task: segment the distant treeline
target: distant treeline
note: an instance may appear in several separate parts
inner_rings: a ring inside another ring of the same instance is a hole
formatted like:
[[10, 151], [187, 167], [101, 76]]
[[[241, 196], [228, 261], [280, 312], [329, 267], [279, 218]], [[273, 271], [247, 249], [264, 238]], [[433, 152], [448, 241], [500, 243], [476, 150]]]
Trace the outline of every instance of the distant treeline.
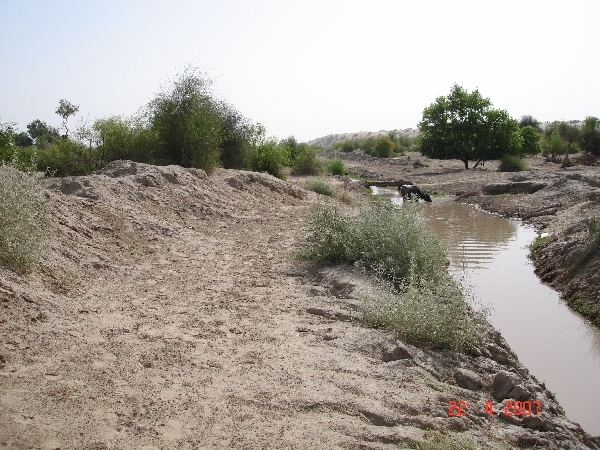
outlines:
[[133, 117], [115, 116], [98, 119], [92, 123], [80, 122], [71, 132], [68, 121], [77, 113], [79, 107], [63, 99], [55, 112], [62, 118], [61, 131], [40, 120], [35, 120], [27, 125], [27, 132], [19, 131], [12, 123], [0, 123], [0, 160], [28, 166], [35, 165], [37, 169], [51, 175], [59, 176], [88, 174], [100, 169], [113, 160], [124, 159], [159, 165], [173, 164], [204, 169], [209, 173], [217, 167], [264, 171], [283, 178], [283, 167], [291, 165], [297, 172], [322, 170], [316, 157], [317, 147], [297, 143], [293, 137], [280, 141], [267, 137], [266, 130], [261, 124], [253, 123], [231, 105], [217, 97], [212, 88], [212, 81], [196, 68], [190, 67], [172, 81]]
[[363, 138], [349, 139], [335, 144], [331, 147], [345, 152], [350, 152], [359, 149], [372, 156], [383, 157], [389, 157], [404, 154], [415, 149], [416, 142], [416, 138], [412, 138], [405, 135], [393, 132], [389, 132], [387, 135], [376, 137], [371, 136]]

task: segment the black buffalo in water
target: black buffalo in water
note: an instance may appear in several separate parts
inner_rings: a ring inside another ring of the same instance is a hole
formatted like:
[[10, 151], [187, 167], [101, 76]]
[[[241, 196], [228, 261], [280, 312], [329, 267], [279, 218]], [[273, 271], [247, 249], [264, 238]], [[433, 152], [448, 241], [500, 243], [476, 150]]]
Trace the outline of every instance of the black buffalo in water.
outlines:
[[421, 199], [427, 202], [432, 202], [431, 197], [427, 194], [423, 193], [417, 186], [413, 185], [404, 185], [397, 187], [404, 201], [408, 200], [412, 200], [412, 195], [415, 194], [417, 202], [420, 198]]

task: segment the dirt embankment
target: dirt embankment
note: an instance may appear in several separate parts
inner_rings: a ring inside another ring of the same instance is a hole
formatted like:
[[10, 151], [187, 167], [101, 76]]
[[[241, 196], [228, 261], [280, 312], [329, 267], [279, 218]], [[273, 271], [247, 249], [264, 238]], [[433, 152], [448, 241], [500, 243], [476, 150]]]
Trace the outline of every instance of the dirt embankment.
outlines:
[[[221, 170], [209, 176], [198, 170], [116, 162], [95, 175], [50, 181], [46, 192], [56, 225], [52, 248], [37, 271], [25, 277], [0, 267], [0, 447], [17, 449], [190, 448], [408, 448], [442, 433], [493, 448], [535, 445], [550, 448], [600, 448], [600, 444], [567, 419], [551, 393], [523, 367], [498, 333], [490, 329], [487, 340], [471, 354], [425, 350], [397, 341], [391, 333], [363, 327], [358, 320], [361, 295], [371, 286], [360, 273], [348, 268], [316, 268], [293, 261], [290, 254], [303, 239], [308, 212], [315, 202], [326, 202], [345, 209], [349, 206], [263, 174]], [[540, 400], [542, 414], [526, 417], [504, 416], [503, 399]], [[448, 417], [448, 401], [466, 401], [465, 416]], [[485, 413], [485, 400], [493, 401], [494, 416]]]
[[[548, 233], [548, 239], [538, 247], [535, 253], [536, 271], [542, 280], [549, 282], [562, 293], [572, 307], [582, 313], [600, 328], [600, 247], [589, 242], [593, 239], [592, 223], [600, 217], [600, 167], [576, 164], [582, 156], [573, 157], [574, 166], [563, 170], [559, 164], [547, 162], [540, 156], [526, 159], [531, 170], [518, 173], [497, 172], [497, 162], [487, 162], [484, 169], [464, 169], [463, 162], [432, 160], [416, 153], [388, 160], [371, 157], [358, 151], [347, 154], [328, 151], [325, 156], [342, 158], [353, 173], [380, 181], [397, 179], [410, 180], [427, 192], [458, 196], [467, 202], [476, 204], [486, 210], [508, 217], [516, 217], [536, 226], [542, 232]], [[595, 163], [587, 158], [587, 163]]]

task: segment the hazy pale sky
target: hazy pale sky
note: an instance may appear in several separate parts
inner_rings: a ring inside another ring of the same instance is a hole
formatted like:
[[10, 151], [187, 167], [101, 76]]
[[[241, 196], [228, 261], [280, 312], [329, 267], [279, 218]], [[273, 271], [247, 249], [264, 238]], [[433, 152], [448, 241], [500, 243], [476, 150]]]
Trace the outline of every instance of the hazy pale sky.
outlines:
[[516, 120], [527, 113], [542, 121], [582, 119], [589, 115], [600, 116], [600, 0], [507, 0], [497, 1], [273, 0], [101, 0], [0, 0], [0, 120], [15, 122], [21, 131], [36, 118], [58, 127], [61, 119], [54, 113], [62, 97], [80, 106], [79, 116], [92, 120], [111, 115], [132, 115], [189, 63], [205, 69], [215, 81], [215, 90], [251, 120], [266, 125], [268, 134], [281, 138], [293, 135], [302, 142], [329, 134], [416, 127], [424, 108], [439, 96], [447, 95], [455, 82], [470, 90], [477, 88], [499, 108], [506, 109]]

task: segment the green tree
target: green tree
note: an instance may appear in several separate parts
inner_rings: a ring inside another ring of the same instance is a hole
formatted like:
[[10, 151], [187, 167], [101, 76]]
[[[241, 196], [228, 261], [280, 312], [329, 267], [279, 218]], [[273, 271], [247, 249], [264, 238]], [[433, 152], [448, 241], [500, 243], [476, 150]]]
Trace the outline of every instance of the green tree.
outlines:
[[[317, 157], [317, 148], [313, 146], [301, 145], [302, 149], [292, 161], [293, 170], [295, 174], [304, 175], [317, 175], [322, 172], [323, 168], [321, 163]], [[286, 145], [282, 147], [289, 149]]]
[[254, 141], [261, 138], [258, 134], [262, 133], [261, 128], [254, 127], [251, 122], [232, 106], [223, 102], [219, 107], [219, 119], [221, 134], [221, 162], [225, 168], [240, 169], [247, 168], [249, 158], [252, 147]]
[[355, 150], [356, 146], [356, 141], [350, 140], [345, 140], [347, 141], [343, 141], [339, 147], [343, 152], [351, 152]]
[[98, 162], [99, 167], [103, 167], [110, 162], [119, 159], [128, 159], [140, 162], [151, 162], [152, 139], [140, 140], [140, 135], [149, 134], [147, 130], [133, 119], [127, 119], [120, 116], [112, 116], [110, 117], [96, 120], [92, 126], [93, 132], [88, 135], [91, 139], [97, 139], [97, 144], [93, 151]]
[[519, 130], [522, 140], [522, 146], [520, 154], [523, 155], [535, 155], [541, 153], [540, 140], [540, 134], [536, 128], [532, 126], [528, 125], [523, 127]]
[[438, 97], [434, 103], [425, 108], [419, 127], [420, 132], [419, 143], [421, 152], [427, 156], [440, 159], [460, 159], [467, 169], [469, 160], [486, 160], [499, 158], [503, 154], [517, 151], [519, 142], [517, 122], [509, 116], [506, 111], [493, 109], [490, 99], [484, 97], [476, 90], [470, 93], [461, 86], [454, 85], [447, 97]]
[[576, 151], [579, 144], [581, 140], [582, 135], [581, 130], [577, 126], [564, 122], [560, 122], [558, 125], [558, 131], [561, 137], [567, 144], [565, 155], [562, 165], [564, 167], [571, 165], [569, 158], [569, 153]]
[[212, 82], [196, 69], [189, 67], [178, 78], [171, 82], [167, 89], [156, 96], [148, 106], [148, 118], [152, 130], [158, 140], [155, 158], [158, 163], [177, 164], [186, 167], [196, 167], [211, 172], [219, 162], [220, 150], [220, 145], [222, 141], [221, 126], [218, 103], [214, 101], [211, 89]]
[[380, 137], [376, 139], [375, 144], [373, 148], [373, 155], [375, 156], [387, 158], [393, 156], [395, 145], [391, 138], [387, 135]]
[[14, 137], [15, 131], [13, 123], [4, 123], [0, 122], [0, 149], [6, 149], [11, 147], [14, 143]]
[[61, 117], [63, 121], [62, 126], [65, 130], [65, 136], [69, 136], [68, 135], [69, 130], [67, 126], [67, 122], [69, 117], [75, 114], [79, 111], [79, 106], [74, 104], [64, 99], [59, 100], [59, 105], [55, 112], [55, 113]]
[[279, 145], [275, 140], [270, 139], [253, 148], [250, 159], [250, 166], [251, 170], [259, 172], [266, 172], [280, 179], [286, 179], [282, 169], [288, 164], [290, 160], [289, 151], [287, 147]]
[[584, 122], [582, 130], [582, 143], [581, 147], [583, 151], [596, 155], [600, 155], [600, 122], [598, 118], [594, 117], [587, 117]]
[[292, 134], [288, 138], [280, 140], [279, 144], [288, 148], [289, 153], [292, 160], [296, 158], [296, 156], [300, 153], [302, 149], [299, 148], [299, 145], [296, 139]]
[[56, 141], [60, 136], [59, 132], [56, 128], [49, 126], [44, 122], [38, 119], [36, 119], [26, 126], [29, 134], [34, 141], [36, 146], [39, 148], [46, 148], [50, 144]]
[[549, 134], [545, 132], [541, 140], [542, 154], [547, 157], [550, 161], [556, 162], [556, 157], [565, 153], [567, 148], [567, 143], [561, 138], [558, 127], [554, 126], [549, 130]]
[[33, 139], [30, 137], [28, 133], [24, 132], [20, 132], [16, 134], [15, 133], [14, 139], [15, 145], [19, 147], [29, 147], [33, 146]]

